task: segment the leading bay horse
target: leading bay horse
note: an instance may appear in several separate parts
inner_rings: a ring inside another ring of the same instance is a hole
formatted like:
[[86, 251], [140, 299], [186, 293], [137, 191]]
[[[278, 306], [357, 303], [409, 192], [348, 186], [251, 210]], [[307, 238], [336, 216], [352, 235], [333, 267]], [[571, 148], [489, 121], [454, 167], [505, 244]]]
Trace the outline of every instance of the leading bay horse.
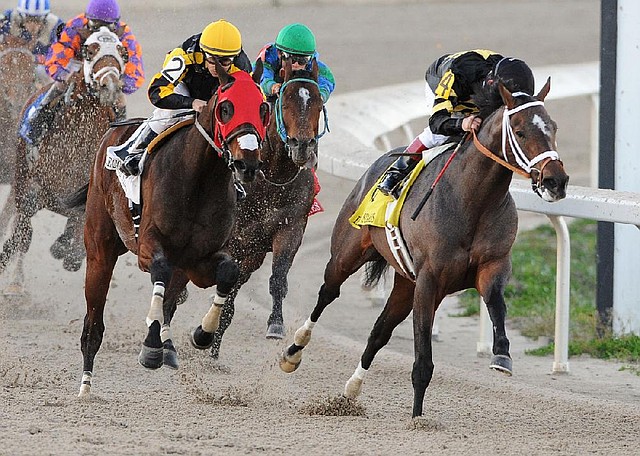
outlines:
[[[105, 168], [107, 147], [124, 143], [137, 126], [115, 126], [106, 133], [97, 153], [88, 189], [78, 192], [75, 204], [81, 204], [86, 197], [86, 219], [84, 236], [87, 258], [85, 285], [86, 313], [81, 339], [81, 347], [84, 363], [80, 397], [89, 397], [94, 360], [102, 341], [104, 330], [104, 308], [110, 282], [118, 257], [130, 251], [137, 255], [139, 269], [150, 273], [153, 290], [147, 320], [148, 332], [137, 360], [146, 368], [155, 369], [165, 365], [172, 368], [178, 368], [177, 353], [172, 341], [170, 323], [183, 292], [189, 280], [202, 289], [217, 285], [213, 304], [192, 335], [192, 345], [202, 349], [209, 347], [219, 322], [221, 308], [236, 282], [239, 273], [238, 266], [225, 250], [233, 226], [236, 209], [235, 179], [243, 184], [253, 181], [261, 166], [260, 151], [269, 117], [269, 109], [257, 84], [248, 73], [240, 71], [229, 75], [215, 62], [221, 85], [192, 125], [178, 130], [155, 148], [145, 161], [140, 188], [142, 207], [137, 237], [128, 201], [115, 173]], [[261, 65], [253, 72], [258, 81], [262, 70]]]
[[[334, 227], [331, 240], [331, 257], [326, 267], [316, 306], [303, 326], [295, 333], [294, 342], [282, 354], [280, 365], [285, 372], [293, 372], [300, 363], [303, 348], [309, 343], [313, 327], [326, 307], [339, 296], [342, 283], [369, 261], [369, 280], [379, 277], [388, 263], [395, 269], [393, 289], [371, 332], [359, 365], [345, 386], [345, 396], [352, 398], [359, 396], [365, 375], [378, 351], [387, 344], [395, 327], [413, 311], [415, 361], [412, 370], [412, 381], [414, 390], [413, 417], [422, 415], [424, 396], [433, 374], [431, 333], [436, 310], [445, 296], [469, 288], [476, 288], [486, 303], [493, 325], [493, 355], [490, 366], [511, 376], [512, 366], [505, 326], [506, 309], [504, 290], [511, 272], [510, 252], [517, 232], [517, 210], [508, 189], [515, 171], [529, 176], [536, 193], [548, 202], [565, 198], [568, 177], [556, 152], [556, 127], [542, 103], [550, 88], [548, 81], [535, 98], [520, 92], [512, 94], [500, 82], [495, 97], [485, 97], [485, 101], [495, 99], [495, 103], [479, 104], [484, 121], [476, 139], [461, 146], [421, 211], [415, 212], [440, 171], [455, 153], [446, 152], [434, 159], [418, 177], [408, 194], [398, 223], [413, 263], [413, 273], [408, 272], [398, 263], [390, 248], [384, 228], [364, 226], [359, 230], [350, 225], [349, 219], [373, 185], [394, 159], [389, 153], [378, 159], [360, 179], [342, 207]], [[503, 160], [490, 151], [502, 150]]]
[[274, 112], [269, 125], [266, 142], [262, 152], [264, 164], [258, 179], [247, 187], [247, 198], [238, 203], [238, 212], [234, 230], [229, 242], [230, 253], [240, 264], [240, 276], [224, 306], [219, 327], [215, 334], [211, 352], [212, 357], [218, 358], [223, 334], [230, 324], [234, 313], [234, 301], [241, 287], [262, 264], [268, 252], [273, 252], [271, 276], [269, 282], [269, 291], [272, 298], [272, 311], [267, 321], [266, 337], [281, 339], [284, 335], [282, 305], [288, 290], [287, 276], [302, 240], [315, 193], [313, 170], [317, 163], [318, 140], [325, 132], [319, 133], [319, 120], [324, 108], [318, 85], [318, 67], [314, 59], [311, 71], [292, 71], [290, 60], [284, 60], [284, 81], [274, 105]]
[[[122, 92], [124, 68], [129, 55], [116, 34], [103, 27], [94, 33], [82, 30], [86, 38], [81, 57], [83, 68], [68, 80], [68, 89], [57, 104], [46, 132], [38, 145], [30, 145], [21, 137], [17, 140], [16, 155], [15, 188], [17, 213], [10, 236], [4, 244], [0, 257], [0, 274], [4, 271], [11, 259], [16, 257], [16, 268], [13, 282], [9, 290], [12, 294], [21, 294], [23, 290], [24, 275], [22, 265], [23, 258], [30, 246], [33, 232], [31, 218], [39, 211], [44, 208], [68, 217], [65, 231], [51, 248], [55, 258], [63, 259], [64, 268], [71, 271], [78, 270], [84, 257], [81, 237], [84, 215], [82, 211], [68, 208], [60, 201], [75, 190], [80, 182], [88, 181], [90, 171], [101, 137], [115, 118], [113, 106]], [[33, 102], [50, 87], [46, 85], [26, 102], [25, 109], [29, 109]]]

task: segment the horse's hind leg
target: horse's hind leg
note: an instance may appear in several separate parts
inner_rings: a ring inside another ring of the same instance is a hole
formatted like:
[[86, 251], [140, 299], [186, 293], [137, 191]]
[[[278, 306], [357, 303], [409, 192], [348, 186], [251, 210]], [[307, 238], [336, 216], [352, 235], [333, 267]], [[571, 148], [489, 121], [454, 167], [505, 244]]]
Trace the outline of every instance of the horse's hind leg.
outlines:
[[[294, 336], [294, 343], [287, 347], [281, 355], [279, 366], [285, 372], [290, 373], [297, 369], [301, 361], [303, 349], [310, 341], [313, 328], [324, 310], [329, 304], [339, 297], [341, 285], [354, 273], [368, 261], [372, 260], [377, 253], [371, 245], [362, 241], [362, 233], [348, 227], [346, 233], [344, 225], [341, 229], [335, 228], [332, 237], [331, 258], [325, 267], [324, 282], [319, 291], [317, 302], [309, 318], [305, 321], [304, 325], [297, 330]], [[349, 221], [343, 220], [343, 224]]]
[[491, 359], [490, 368], [494, 369], [508, 375], [512, 375], [512, 361], [509, 350], [510, 348], [510, 343], [506, 334], [505, 324], [506, 314], [506, 305], [504, 299], [504, 289], [510, 273], [510, 264], [507, 262], [496, 262], [480, 269], [478, 273], [477, 288], [483, 299], [486, 304], [493, 326], [493, 345], [492, 349], [493, 355]]
[[86, 314], [81, 339], [81, 348], [83, 356], [83, 374], [79, 397], [88, 397], [90, 393], [94, 360], [102, 342], [104, 330], [104, 308], [111, 278], [118, 256], [126, 251], [119, 238], [111, 220], [104, 209], [102, 214], [96, 214], [87, 220], [87, 225], [85, 231], [85, 244], [87, 248], [87, 260], [85, 282]]
[[377, 352], [387, 344], [391, 336], [393, 331], [400, 323], [406, 319], [412, 309], [415, 285], [411, 281], [396, 273], [394, 279], [394, 285], [391, 293], [382, 312], [375, 323], [369, 336], [367, 345], [362, 355], [359, 365], [350, 379], [346, 382], [345, 389], [345, 396], [351, 398], [355, 398], [360, 394], [363, 381], [366, 373], [370, 367]]
[[201, 323], [192, 333], [191, 341], [193, 346], [198, 349], [205, 349], [210, 348], [213, 343], [215, 330], [219, 327], [222, 310], [228, 296], [232, 291], [238, 280], [240, 272], [237, 263], [225, 252], [220, 252], [214, 256], [213, 264], [215, 271], [215, 277], [216, 289], [212, 304], [209, 310], [204, 316]]

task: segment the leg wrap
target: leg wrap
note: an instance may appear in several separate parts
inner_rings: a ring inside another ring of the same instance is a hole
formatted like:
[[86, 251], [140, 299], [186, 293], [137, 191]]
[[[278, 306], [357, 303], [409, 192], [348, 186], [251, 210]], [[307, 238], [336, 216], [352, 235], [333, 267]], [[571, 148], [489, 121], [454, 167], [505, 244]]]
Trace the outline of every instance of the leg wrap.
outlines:
[[146, 320], [147, 326], [148, 324], [149, 328], [154, 321], [162, 322], [164, 318], [163, 315], [163, 307], [164, 295], [165, 287], [163, 282], [155, 282], [153, 290], [153, 294], [149, 311]]

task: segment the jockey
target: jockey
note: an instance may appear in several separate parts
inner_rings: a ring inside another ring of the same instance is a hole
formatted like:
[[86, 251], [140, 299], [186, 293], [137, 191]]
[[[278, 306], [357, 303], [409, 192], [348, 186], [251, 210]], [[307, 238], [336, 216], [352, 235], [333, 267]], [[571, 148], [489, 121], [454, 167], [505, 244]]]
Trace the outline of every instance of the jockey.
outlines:
[[40, 86], [47, 84], [51, 81], [44, 67], [45, 59], [51, 45], [56, 42], [64, 24], [58, 17], [50, 12], [50, 0], [19, 0], [17, 7], [11, 10], [6, 10], [0, 17], [0, 43], [8, 43], [13, 40], [7, 37], [14, 37], [18, 43], [25, 46], [33, 53], [36, 60], [36, 75], [37, 81]]
[[316, 59], [319, 71], [318, 78], [318, 83], [322, 99], [326, 103], [335, 87], [334, 77], [328, 66], [319, 60], [319, 56], [316, 50], [316, 40], [314, 35], [308, 27], [300, 23], [294, 23], [283, 27], [277, 35], [275, 43], [270, 43], [264, 46], [258, 55], [258, 59], [262, 60], [264, 69], [260, 84], [263, 91], [267, 96], [278, 94], [283, 81], [281, 73], [283, 58], [291, 58], [293, 70], [311, 70], [312, 59]]
[[442, 144], [451, 136], [461, 136], [466, 132], [479, 130], [482, 119], [476, 116], [478, 110], [472, 99], [484, 86], [500, 81], [512, 92], [520, 91], [532, 95], [534, 91], [534, 76], [527, 64], [521, 60], [504, 56], [489, 50], [472, 50], [442, 56], [430, 65], [425, 74], [427, 101], [433, 106], [428, 126], [420, 133], [403, 152], [413, 154], [399, 157], [386, 172], [377, 188], [384, 194], [397, 197], [395, 190], [400, 182], [408, 175], [422, 157], [421, 152]]
[[123, 160], [121, 171], [127, 175], [137, 175], [139, 171], [138, 165], [142, 154], [151, 141], [167, 128], [185, 118], [185, 113], [201, 112], [220, 85], [215, 66], [215, 59], [230, 74], [240, 71], [252, 72], [251, 63], [243, 50], [240, 31], [232, 24], [223, 19], [208, 24], [201, 33], [190, 37], [166, 56], [161, 70], [153, 78], [148, 89], [149, 100], [156, 107], [151, 117], [145, 120], [126, 143], [120, 146], [115, 146], [112, 151]]
[[33, 144], [37, 144], [42, 137], [44, 128], [55, 109], [51, 104], [64, 93], [67, 88], [66, 82], [73, 74], [82, 69], [81, 56], [81, 50], [84, 40], [79, 31], [83, 29], [93, 32], [98, 31], [103, 26], [117, 34], [121, 42], [128, 52], [128, 60], [125, 66], [123, 81], [123, 94], [114, 106], [117, 121], [126, 118], [126, 101], [124, 95], [134, 93], [144, 82], [144, 73], [141, 47], [127, 24], [120, 20], [120, 9], [116, 0], [90, 0], [86, 8], [85, 12], [73, 18], [66, 23], [57, 42], [52, 45], [49, 51], [45, 65], [47, 72], [54, 81], [48, 92], [36, 102], [31, 111], [24, 121], [29, 123], [29, 128], [21, 128], [28, 133], [22, 135], [25, 139]]

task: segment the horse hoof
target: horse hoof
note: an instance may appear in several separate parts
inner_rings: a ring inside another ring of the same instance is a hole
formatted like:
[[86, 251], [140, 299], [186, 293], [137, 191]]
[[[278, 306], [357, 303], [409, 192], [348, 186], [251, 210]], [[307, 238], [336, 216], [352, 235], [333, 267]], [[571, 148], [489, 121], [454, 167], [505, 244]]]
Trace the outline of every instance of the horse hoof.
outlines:
[[61, 260], [64, 258], [68, 251], [68, 247], [67, 249], [63, 244], [56, 242], [50, 248], [50, 252], [54, 259]]
[[281, 357], [279, 363], [279, 365], [282, 371], [286, 373], [290, 373], [294, 372], [298, 368], [301, 363], [301, 359], [300, 361], [296, 363], [292, 363], [288, 361], [283, 357]]
[[80, 259], [65, 257], [63, 261], [63, 268], [66, 270], [71, 272], [75, 272], [79, 270], [82, 264], [82, 259]]
[[503, 355], [494, 355], [491, 360], [490, 366], [489, 367], [506, 375], [511, 376], [512, 374], [512, 360], [509, 356]]
[[171, 341], [168, 340], [163, 343], [163, 361], [165, 366], [174, 369], [178, 369], [179, 367], [177, 352]]
[[6, 297], [21, 297], [25, 295], [25, 290], [23, 286], [17, 283], [13, 283], [5, 287], [3, 291], [3, 295]]
[[268, 326], [268, 328], [266, 334], [266, 338], [269, 339], [283, 339], [285, 335], [285, 329], [283, 324], [273, 323]]
[[162, 367], [164, 357], [162, 348], [153, 348], [143, 345], [139, 355], [138, 360], [139, 364], [146, 368], [151, 369], [157, 369]]
[[207, 349], [211, 347], [213, 343], [214, 337], [214, 333], [209, 333], [203, 330], [201, 325], [193, 330], [191, 334], [191, 342], [194, 348], [201, 350]]

